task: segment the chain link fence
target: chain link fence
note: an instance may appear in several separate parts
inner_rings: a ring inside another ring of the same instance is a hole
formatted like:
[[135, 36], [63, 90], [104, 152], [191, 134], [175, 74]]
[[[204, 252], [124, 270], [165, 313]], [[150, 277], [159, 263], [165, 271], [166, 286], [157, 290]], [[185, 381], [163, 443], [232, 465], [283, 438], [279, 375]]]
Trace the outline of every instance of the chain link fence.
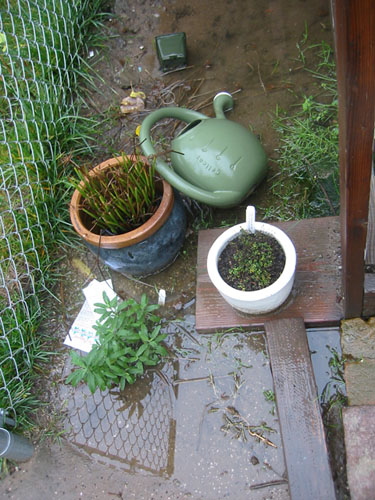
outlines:
[[54, 210], [56, 177], [59, 173], [57, 160], [60, 153], [60, 140], [64, 127], [64, 117], [71, 115], [74, 107], [72, 93], [77, 83], [77, 72], [73, 69], [81, 64], [78, 54], [83, 11], [91, 6], [80, 0], [3, 0], [0, 4], [0, 406], [12, 418], [19, 418], [19, 409], [27, 404], [30, 393], [28, 379], [32, 367], [36, 346], [35, 330], [40, 316], [40, 293], [48, 287], [49, 252], [53, 244], [53, 230], [55, 222], [51, 216]]

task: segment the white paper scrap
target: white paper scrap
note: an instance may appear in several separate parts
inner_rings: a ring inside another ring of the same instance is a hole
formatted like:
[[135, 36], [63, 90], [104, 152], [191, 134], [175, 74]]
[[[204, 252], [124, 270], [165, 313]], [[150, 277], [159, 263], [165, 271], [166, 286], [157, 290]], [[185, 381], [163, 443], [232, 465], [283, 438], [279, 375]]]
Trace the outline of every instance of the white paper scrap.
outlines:
[[96, 332], [93, 327], [101, 316], [93, 311], [95, 308], [94, 303], [103, 303], [103, 291], [105, 291], [110, 299], [116, 296], [116, 294], [111, 287], [111, 281], [98, 282], [97, 280], [93, 280], [83, 291], [86, 299], [79, 313], [75, 319], [64, 342], [64, 344], [85, 352], [90, 352], [93, 345], [96, 341], [97, 337]]
[[111, 301], [116, 295], [113, 289], [111, 280], [100, 282], [99, 283], [95, 278], [87, 287], [82, 290], [89, 304], [90, 308], [94, 311], [95, 308], [94, 303], [103, 303], [103, 292], [106, 292], [107, 296]]
[[86, 299], [79, 313], [73, 323], [69, 331], [69, 335], [65, 339], [64, 344], [85, 352], [90, 352], [91, 349], [96, 340], [96, 331], [92, 328], [95, 324], [99, 316], [99, 315], [92, 311], [87, 300]]

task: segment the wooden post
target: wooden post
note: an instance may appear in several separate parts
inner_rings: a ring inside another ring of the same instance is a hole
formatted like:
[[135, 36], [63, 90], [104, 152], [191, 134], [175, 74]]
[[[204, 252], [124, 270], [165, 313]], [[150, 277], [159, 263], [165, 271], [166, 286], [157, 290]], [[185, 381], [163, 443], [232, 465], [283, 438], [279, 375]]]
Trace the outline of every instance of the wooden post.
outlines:
[[359, 317], [362, 313], [364, 278], [364, 252], [366, 241], [372, 156], [372, 147], [374, 132], [375, 88], [375, 0], [332, 0], [332, 11], [336, 50], [337, 72], [339, 99], [339, 132], [341, 211], [341, 241], [342, 245], [344, 318]]

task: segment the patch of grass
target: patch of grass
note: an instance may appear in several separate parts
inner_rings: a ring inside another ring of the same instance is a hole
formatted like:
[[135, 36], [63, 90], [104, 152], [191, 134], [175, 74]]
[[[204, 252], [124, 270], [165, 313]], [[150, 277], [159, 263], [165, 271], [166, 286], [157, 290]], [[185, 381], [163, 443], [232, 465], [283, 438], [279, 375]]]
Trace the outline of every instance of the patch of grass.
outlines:
[[67, 202], [68, 196], [64, 178], [71, 169], [70, 163], [63, 160], [68, 156], [76, 157], [91, 151], [93, 131], [98, 124], [95, 119], [79, 117], [83, 102], [83, 88], [93, 83], [93, 74], [85, 59], [88, 48], [101, 43], [105, 36], [105, 29], [101, 30], [102, 38], [92, 34], [92, 27], [99, 28], [106, 14], [101, 13], [102, 0], [79, 0], [75, 2], [33, 1], [18, 0], [0, 7], [0, 221], [0, 376], [0, 408], [6, 409], [10, 417], [15, 417], [17, 427], [25, 428], [31, 424], [30, 416], [40, 403], [32, 387], [37, 368], [47, 361], [51, 354], [45, 346], [45, 340], [37, 331], [42, 318], [41, 297], [54, 285], [53, 260], [49, 257], [58, 240], [62, 239]]
[[[315, 217], [338, 214], [339, 208], [339, 174], [338, 151], [338, 124], [337, 119], [338, 105], [334, 56], [331, 48], [325, 41], [318, 45], [305, 47], [306, 39], [298, 46], [301, 62], [317, 81], [317, 90], [315, 95], [303, 95], [301, 103], [293, 114], [289, 114], [278, 107], [275, 114], [274, 125], [280, 136], [280, 145], [277, 151], [278, 155], [277, 163], [279, 171], [272, 179], [271, 190], [277, 201], [275, 205], [268, 207], [265, 214], [266, 218], [285, 220]], [[307, 68], [309, 59], [315, 59], [316, 63], [313, 70]]]
[[[32, 304], [31, 298], [27, 304], [28, 310], [20, 300], [12, 310], [7, 309], [3, 312], [2, 319], [3, 323], [9, 328], [6, 336], [0, 339], [0, 350], [1, 356], [0, 369], [5, 384], [0, 387], [0, 400], [2, 404], [1, 408], [6, 410], [7, 416], [15, 420], [17, 427], [30, 428], [33, 424], [31, 416], [41, 403], [34, 389], [34, 382], [40, 371], [45, 369], [53, 353], [47, 346], [46, 338], [36, 331], [41, 317], [37, 304]], [[37, 317], [30, 316], [33, 310], [37, 310]], [[35, 296], [33, 301], [38, 302]]]

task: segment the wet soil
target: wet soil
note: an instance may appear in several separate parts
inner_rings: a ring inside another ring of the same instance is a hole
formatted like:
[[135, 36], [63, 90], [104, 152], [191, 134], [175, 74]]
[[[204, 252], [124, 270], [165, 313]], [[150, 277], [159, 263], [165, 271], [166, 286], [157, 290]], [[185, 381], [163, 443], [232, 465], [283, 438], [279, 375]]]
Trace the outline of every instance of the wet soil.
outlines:
[[[96, 111], [107, 118], [99, 142], [97, 163], [108, 158], [113, 149], [132, 152], [132, 138], [143, 117], [152, 109], [171, 104], [185, 105], [213, 116], [212, 99], [216, 92], [224, 90], [234, 93], [235, 107], [227, 116], [253, 130], [259, 137], [269, 157], [270, 175], [251, 197], [233, 210], [212, 210], [185, 199], [190, 221], [183, 249], [174, 264], [159, 275], [140, 281], [131, 280], [102, 268], [95, 257], [82, 248], [70, 251], [60, 265], [62, 278], [57, 295], [62, 303], [44, 327], [55, 334], [55, 347], [59, 354], [40, 380], [47, 406], [37, 417], [44, 436], [61, 434], [62, 442], [39, 441], [33, 458], [1, 482], [5, 498], [22, 499], [79, 498], [94, 499], [121, 498], [152, 499], [289, 499], [281, 440], [273, 394], [272, 376], [263, 332], [234, 331], [223, 334], [198, 336], [194, 326], [194, 310], [197, 228], [242, 222], [248, 202], [257, 207], [259, 218], [270, 199], [268, 189], [273, 175], [277, 173], [276, 152], [278, 138], [271, 124], [276, 105], [291, 110], [303, 94], [309, 95], [315, 88], [314, 79], [304, 69], [296, 46], [307, 33], [309, 43], [332, 40], [328, 1], [274, 0], [267, 2], [225, 0], [169, 0], [118, 0], [113, 3], [113, 16], [108, 22], [107, 52], [88, 52], [88, 62], [94, 63], [101, 79], [88, 104], [88, 112]], [[155, 303], [159, 287], [167, 290], [167, 303], [160, 311], [165, 319], [171, 357], [123, 393], [115, 389], [91, 394], [84, 385], [74, 389], [63, 382], [70, 370], [69, 351], [62, 343], [83, 302], [82, 288], [95, 277], [101, 281], [109, 277], [119, 295], [139, 297], [145, 291]], [[186, 31], [188, 51], [188, 69], [165, 75], [161, 73], [154, 48], [155, 35]], [[308, 332], [319, 395], [330, 376], [327, 345], [339, 346], [337, 330]], [[124, 116], [120, 112], [120, 103], [132, 88], [146, 93], [146, 109], [139, 113]], [[177, 127], [168, 121], [160, 127], [159, 135], [169, 139]]]
[[[256, 206], [260, 219], [266, 206], [272, 201], [269, 189], [273, 175], [277, 174], [277, 156], [278, 138], [271, 122], [277, 109], [292, 110], [306, 96], [316, 93], [316, 81], [305, 68], [315, 66], [308, 49], [305, 54], [306, 62], [301, 59], [300, 50], [323, 40], [333, 45], [328, 0], [322, 0], [312, 3], [300, 0], [276, 0], [266, 3], [237, 0], [205, 1], [193, 0], [188, 3], [180, 0], [166, 2], [146, 0], [140, 2], [116, 0], [113, 10], [114, 15], [109, 25], [108, 53], [95, 53], [89, 62], [94, 63], [103, 81], [98, 83], [98, 90], [90, 101], [91, 110], [107, 114], [107, 128], [101, 131], [105, 141], [98, 150], [98, 162], [108, 158], [108, 147], [130, 153], [133, 149], [132, 137], [145, 116], [153, 109], [171, 105], [185, 106], [214, 117], [212, 99], [218, 91], [232, 92], [235, 102], [234, 109], [227, 113], [227, 117], [249, 127], [261, 140], [269, 159], [269, 175], [255, 193], [234, 209], [207, 211], [201, 206], [200, 225], [225, 225], [239, 222], [243, 219], [245, 207], [250, 203]], [[187, 69], [166, 75], [161, 72], [155, 50], [154, 36], [181, 31], [186, 32], [188, 65]], [[131, 89], [144, 92], [146, 96], [144, 111], [134, 114], [120, 115], [120, 101], [129, 94]], [[153, 130], [154, 138], [161, 137], [161, 143], [167, 147], [177, 128], [176, 122], [165, 120]]]

